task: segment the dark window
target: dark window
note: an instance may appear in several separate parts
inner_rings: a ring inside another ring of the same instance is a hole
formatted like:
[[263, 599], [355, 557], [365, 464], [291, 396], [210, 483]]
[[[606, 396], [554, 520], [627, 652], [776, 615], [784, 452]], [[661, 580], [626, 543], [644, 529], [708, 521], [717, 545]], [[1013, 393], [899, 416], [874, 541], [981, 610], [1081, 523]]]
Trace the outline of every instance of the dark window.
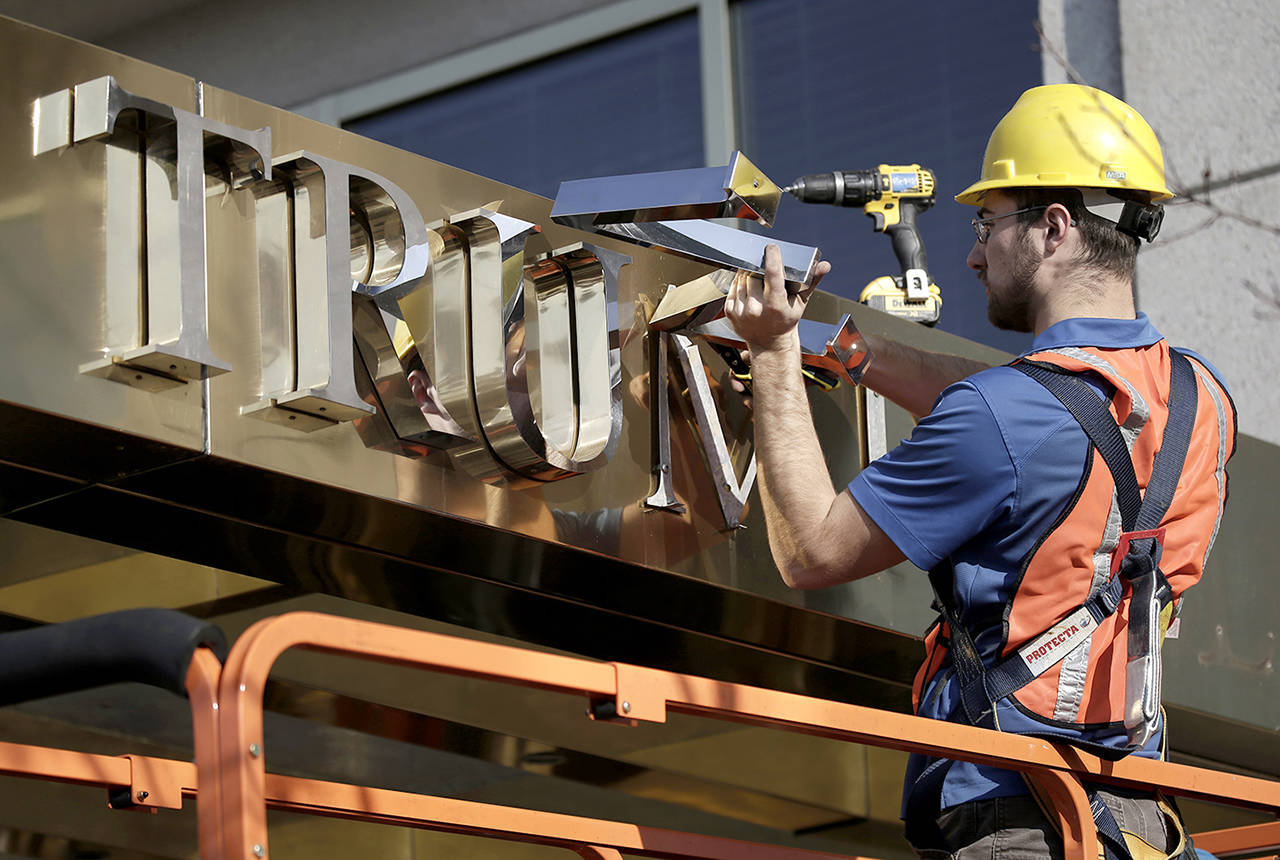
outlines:
[[344, 124], [344, 128], [412, 152], [553, 198], [561, 180], [702, 166], [704, 160], [697, 16], [683, 15]]
[[[975, 238], [968, 223], [974, 212], [951, 198], [977, 178], [989, 133], [1023, 90], [1042, 83], [1041, 58], [1033, 25], [1037, 7], [1022, 0], [932, 0], [900, 5], [855, 3], [844, 0], [743, 0], [735, 4], [736, 54], [742, 149], [765, 173], [782, 185], [805, 173], [871, 168], [879, 164], [920, 164], [934, 170], [938, 180], [937, 204], [919, 218], [931, 274], [943, 291], [942, 329], [1016, 353], [1030, 344], [1029, 336], [995, 330], [986, 320], [984, 289], [963, 262]], [[900, 273], [887, 235], [873, 233], [871, 222], [860, 210], [808, 205], [786, 198], [770, 235], [819, 247], [835, 268], [823, 289], [856, 299], [864, 286], [877, 275]]]

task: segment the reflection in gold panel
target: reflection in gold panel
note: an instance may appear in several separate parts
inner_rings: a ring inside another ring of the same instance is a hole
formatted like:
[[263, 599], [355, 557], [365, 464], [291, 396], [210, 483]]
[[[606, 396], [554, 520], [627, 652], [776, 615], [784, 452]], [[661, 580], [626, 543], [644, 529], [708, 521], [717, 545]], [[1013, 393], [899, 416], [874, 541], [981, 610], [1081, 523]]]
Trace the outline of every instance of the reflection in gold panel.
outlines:
[[578, 856], [567, 849], [474, 836], [403, 828], [368, 823], [306, 817], [285, 813], [272, 813], [269, 817], [272, 856], [280, 858], [313, 858], [317, 860], [346, 860], [357, 857], [377, 857], [392, 860], [427, 860], [431, 858], [449, 858], [453, 860], [574, 860]]
[[[628, 754], [626, 760], [645, 765], [698, 775], [731, 785], [757, 789], [767, 786], [772, 794], [842, 813], [846, 817], [870, 818], [870, 800], [868, 796], [866, 748], [859, 745], [834, 743], [803, 735], [781, 733], [762, 729], [746, 728], [647, 748]], [[798, 828], [825, 822], [813, 822]]]
[[180, 608], [253, 591], [271, 585], [255, 578], [145, 553], [137, 553], [97, 563], [73, 568], [0, 588], [0, 611], [34, 621], [53, 623], [129, 608], [152, 607]]

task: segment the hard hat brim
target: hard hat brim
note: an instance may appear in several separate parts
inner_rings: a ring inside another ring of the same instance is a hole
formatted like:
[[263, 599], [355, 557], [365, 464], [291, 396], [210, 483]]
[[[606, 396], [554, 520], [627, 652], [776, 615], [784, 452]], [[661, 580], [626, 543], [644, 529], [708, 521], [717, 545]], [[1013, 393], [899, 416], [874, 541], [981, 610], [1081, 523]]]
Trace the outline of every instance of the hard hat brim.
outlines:
[[993, 190], [1004, 190], [1058, 187], [1080, 189], [1096, 189], [1104, 191], [1114, 191], [1139, 192], [1151, 195], [1149, 202], [1156, 203], [1171, 199], [1176, 195], [1166, 187], [1160, 190], [1138, 189], [1118, 183], [1111, 185], [1094, 184], [1086, 185], [1075, 185], [1068, 183], [1047, 185], [1032, 178], [1014, 177], [1007, 179], [982, 180], [974, 183], [955, 196], [957, 202], [965, 205], [980, 206], [986, 193]]

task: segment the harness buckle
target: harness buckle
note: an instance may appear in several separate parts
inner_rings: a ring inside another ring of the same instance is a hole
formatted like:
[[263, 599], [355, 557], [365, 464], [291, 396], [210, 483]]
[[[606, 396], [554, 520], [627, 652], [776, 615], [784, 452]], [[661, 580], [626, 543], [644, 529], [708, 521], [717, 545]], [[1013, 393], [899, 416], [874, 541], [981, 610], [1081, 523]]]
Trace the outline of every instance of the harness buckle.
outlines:
[[[1158, 568], [1166, 531], [1164, 527], [1155, 529], [1122, 533], [1111, 557], [1111, 570], [1113, 574], [1118, 573], [1130, 581]], [[1144, 553], [1142, 547], [1133, 545], [1151, 540]]]
[[1112, 570], [1124, 578], [1131, 590], [1128, 626], [1124, 716], [1128, 750], [1141, 749], [1150, 739], [1159, 724], [1162, 679], [1161, 650], [1163, 630], [1161, 614], [1171, 598], [1170, 588], [1159, 568], [1165, 528], [1123, 533], [1112, 556]]

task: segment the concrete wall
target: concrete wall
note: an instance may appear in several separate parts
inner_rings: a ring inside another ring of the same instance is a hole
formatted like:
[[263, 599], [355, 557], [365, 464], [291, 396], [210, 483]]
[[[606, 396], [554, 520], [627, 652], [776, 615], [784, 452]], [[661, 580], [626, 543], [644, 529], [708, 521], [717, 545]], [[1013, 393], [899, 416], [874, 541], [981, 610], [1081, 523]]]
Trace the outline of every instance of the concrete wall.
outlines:
[[1173, 343], [1198, 350], [1217, 366], [1230, 386], [1239, 411], [1240, 431], [1280, 445], [1280, 399], [1273, 388], [1280, 352], [1275, 340], [1280, 318], [1280, 82], [1280, 8], [1268, 0], [1233, 2], [1194, 0], [1042, 0], [1041, 16], [1050, 45], [1043, 58], [1046, 83], [1071, 80], [1067, 64], [1085, 81], [1120, 94], [1144, 115], [1162, 139], [1169, 183], [1181, 197], [1168, 207], [1161, 238], [1139, 254], [1138, 302]]
[[1234, 0], [1230, 3], [1195, 0], [1127, 0], [1119, 6], [1126, 94], [1162, 135], [1170, 180], [1186, 191], [1187, 204], [1169, 207], [1162, 239], [1140, 258], [1139, 297], [1173, 342], [1194, 346], [1215, 362], [1230, 384], [1239, 410], [1241, 431], [1280, 445], [1280, 400], [1274, 387], [1280, 356], [1276, 335], [1280, 328], [1280, 89], [1280, 7], [1269, 0]]

